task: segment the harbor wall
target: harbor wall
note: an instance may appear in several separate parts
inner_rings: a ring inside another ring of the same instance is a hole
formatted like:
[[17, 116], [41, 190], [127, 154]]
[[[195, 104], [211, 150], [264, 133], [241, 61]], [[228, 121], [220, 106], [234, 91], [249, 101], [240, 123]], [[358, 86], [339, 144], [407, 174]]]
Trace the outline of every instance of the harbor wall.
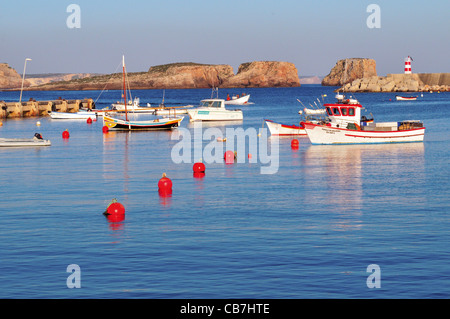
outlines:
[[94, 109], [95, 105], [92, 99], [76, 100], [63, 100], [63, 99], [48, 101], [37, 101], [31, 98], [29, 101], [18, 103], [20, 102], [10, 102], [0, 101], [0, 118], [18, 118], [23, 117], [44, 116], [48, 116], [50, 111], [59, 112], [78, 112], [81, 108], [86, 109]]

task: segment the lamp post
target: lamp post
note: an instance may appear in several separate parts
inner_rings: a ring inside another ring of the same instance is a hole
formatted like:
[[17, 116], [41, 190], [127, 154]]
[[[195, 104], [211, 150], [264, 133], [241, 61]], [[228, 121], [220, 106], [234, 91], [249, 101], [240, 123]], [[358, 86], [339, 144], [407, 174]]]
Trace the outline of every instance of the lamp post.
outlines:
[[31, 61], [33, 59], [27, 58], [25, 59], [24, 68], [22, 80], [22, 83], [20, 96], [19, 103], [21, 103], [22, 95], [23, 88], [25, 75], [27, 61]]

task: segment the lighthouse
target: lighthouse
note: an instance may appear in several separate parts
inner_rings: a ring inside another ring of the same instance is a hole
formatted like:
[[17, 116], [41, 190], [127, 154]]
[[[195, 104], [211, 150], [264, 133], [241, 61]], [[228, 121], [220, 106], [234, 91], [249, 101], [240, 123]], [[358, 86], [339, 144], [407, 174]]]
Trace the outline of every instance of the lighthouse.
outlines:
[[412, 74], [411, 67], [411, 63], [412, 59], [409, 55], [406, 59], [405, 57], [405, 64], [404, 73], [407, 74]]

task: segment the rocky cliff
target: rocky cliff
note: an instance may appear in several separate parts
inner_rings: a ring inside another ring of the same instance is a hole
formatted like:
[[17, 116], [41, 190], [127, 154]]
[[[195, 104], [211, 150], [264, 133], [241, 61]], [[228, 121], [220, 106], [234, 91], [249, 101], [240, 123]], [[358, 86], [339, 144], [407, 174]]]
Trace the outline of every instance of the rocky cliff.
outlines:
[[[271, 87], [285, 87], [300, 86], [298, 74], [297, 70], [294, 64], [285, 62], [261, 61], [257, 62], [244, 63], [240, 65], [237, 74], [234, 74], [232, 66], [226, 65], [214, 65], [191, 63], [176, 63], [151, 67], [147, 72], [128, 73], [128, 81], [132, 89], [181, 89], [218, 87], [222, 88]], [[45, 84], [30, 88], [36, 90], [97, 90], [106, 88], [111, 89], [122, 89], [122, 73], [105, 75], [90, 77], [68, 81], [62, 81]]]
[[250, 62], [241, 64], [236, 75], [226, 78], [221, 87], [229, 88], [236, 87], [240, 88], [243, 87], [296, 87], [300, 86], [300, 83], [297, 69], [294, 64], [287, 62], [262, 61]]
[[28, 74], [26, 75], [26, 79], [30, 85], [31, 86], [35, 86], [54, 82], [63, 81], [68, 81], [76, 79], [82, 79], [88, 77], [96, 76], [100, 74], [82, 73], [51, 73], [49, 74]]
[[421, 74], [388, 74], [387, 76], [383, 77], [374, 76], [356, 80], [343, 86], [335, 91], [352, 92], [408, 92], [431, 91], [450, 91], [450, 73], [423, 73]]
[[327, 86], [340, 86], [351, 82], [357, 79], [372, 77], [377, 75], [376, 68], [376, 64], [375, 60], [371, 59], [363, 58], [351, 58], [349, 59], [345, 59], [339, 60], [326, 77], [322, 81], [322, 85]]
[[[20, 89], [22, 84], [22, 77], [12, 68], [6, 63], [0, 63], [0, 89], [13, 89], [17, 88]], [[24, 82], [24, 87], [29, 86], [30, 84], [26, 79]]]

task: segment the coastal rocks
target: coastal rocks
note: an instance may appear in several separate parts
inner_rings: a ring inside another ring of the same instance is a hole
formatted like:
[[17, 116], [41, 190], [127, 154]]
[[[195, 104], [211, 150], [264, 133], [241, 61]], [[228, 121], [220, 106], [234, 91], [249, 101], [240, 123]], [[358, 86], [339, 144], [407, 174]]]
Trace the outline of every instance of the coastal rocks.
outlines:
[[151, 67], [148, 72], [146, 82], [153, 88], [169, 88], [178, 89], [187, 88], [201, 88], [218, 87], [222, 85], [227, 78], [234, 76], [232, 67], [228, 65], [208, 65], [192, 63], [173, 63], [175, 64], [170, 64]]
[[371, 59], [363, 58], [351, 58], [349, 59], [339, 60], [326, 77], [322, 81], [322, 85], [327, 86], [341, 86], [359, 79], [371, 77], [377, 75], [376, 68], [376, 64], [375, 60]]
[[64, 81], [68, 81], [76, 79], [81, 79], [98, 75], [99, 74], [83, 73], [57, 73], [53, 74], [52, 73], [48, 74], [27, 74], [25, 79], [29, 82], [30, 86], [35, 86], [53, 82]]
[[223, 83], [221, 87], [227, 88], [266, 87], [300, 87], [300, 82], [297, 69], [294, 64], [287, 62], [263, 61], [256, 61], [254, 62], [244, 63], [240, 65], [237, 74], [234, 76], [228, 77]]
[[[215, 65], [192, 63], [175, 63], [157, 66], [153, 66], [146, 72], [142, 72], [128, 73], [127, 78], [132, 89], [176, 89], [209, 88], [215, 87], [226, 88], [269, 87], [289, 87], [300, 86], [300, 83], [297, 70], [294, 64], [287, 62], [260, 61], [254, 62], [240, 64], [237, 74], [234, 74], [232, 66], [226, 65]], [[99, 90], [104, 88], [121, 90], [122, 86], [122, 74], [116, 73], [117, 74], [102, 75], [67, 81], [61, 81], [45, 84], [30, 88], [34, 90]]]
[[[348, 83], [335, 91], [352, 92], [407, 92], [430, 91], [450, 91], [450, 84], [435, 84], [430, 80], [429, 80], [431, 85], [423, 82], [422, 79], [440, 79], [440, 77], [436, 76], [432, 77], [432, 76], [425, 77], [420, 74], [388, 74], [387, 76], [383, 77], [374, 76], [355, 80], [350, 83]], [[442, 78], [447, 79], [444, 75]]]
[[[9, 89], [20, 88], [22, 84], [22, 77], [12, 68], [6, 63], [0, 63], [0, 89]], [[28, 86], [31, 84], [29, 82], [25, 80], [24, 83], [24, 87]]]

